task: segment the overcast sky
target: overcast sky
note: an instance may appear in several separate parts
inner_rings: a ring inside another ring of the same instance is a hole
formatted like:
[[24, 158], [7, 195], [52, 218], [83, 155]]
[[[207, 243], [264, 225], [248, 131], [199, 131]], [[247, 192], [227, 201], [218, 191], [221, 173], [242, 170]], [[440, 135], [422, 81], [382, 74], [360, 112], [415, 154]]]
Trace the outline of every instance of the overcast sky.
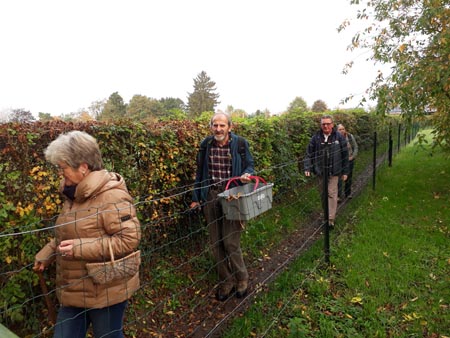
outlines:
[[[352, 93], [359, 99], [376, 75], [375, 65], [365, 61], [367, 55], [358, 55], [345, 50], [352, 37], [351, 32], [338, 33], [337, 28], [344, 19], [354, 17], [356, 8], [349, 5], [349, 0], [316, 0], [312, 1], [290, 0], [125, 0], [16, 0], [0, 2], [0, 111], [22, 108], [35, 114], [45, 112], [55, 116], [75, 112], [90, 106], [92, 102], [108, 98], [116, 90], [127, 104], [133, 95], [138, 94], [157, 99], [164, 97], [181, 98], [186, 104], [188, 94], [193, 91], [193, 80], [203, 69], [216, 84], [221, 103], [215, 108], [225, 110], [228, 105], [253, 113], [258, 109], [278, 113], [284, 111], [295, 97], [302, 96], [310, 107], [315, 100], [321, 99], [331, 108], [343, 107], [339, 101]], [[350, 75], [342, 75], [344, 63], [355, 60], [356, 65]], [[353, 100], [344, 107], [355, 107], [359, 100]]]

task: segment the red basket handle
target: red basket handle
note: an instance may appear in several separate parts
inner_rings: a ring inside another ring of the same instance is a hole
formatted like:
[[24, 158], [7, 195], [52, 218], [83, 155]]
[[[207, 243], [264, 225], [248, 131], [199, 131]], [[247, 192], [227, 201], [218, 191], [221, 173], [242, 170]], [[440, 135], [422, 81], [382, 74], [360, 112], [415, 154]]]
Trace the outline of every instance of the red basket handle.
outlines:
[[[262, 177], [256, 176], [248, 176], [249, 179], [255, 180], [255, 185], [253, 190], [255, 191], [256, 190], [258, 186], [260, 181], [265, 184], [266, 184], [266, 182]], [[230, 179], [229, 180], [226, 185], [225, 190], [228, 190], [231, 183], [236, 182], [234, 181], [240, 180], [241, 177], [239, 176], [235, 176], [237, 177], [233, 177]]]

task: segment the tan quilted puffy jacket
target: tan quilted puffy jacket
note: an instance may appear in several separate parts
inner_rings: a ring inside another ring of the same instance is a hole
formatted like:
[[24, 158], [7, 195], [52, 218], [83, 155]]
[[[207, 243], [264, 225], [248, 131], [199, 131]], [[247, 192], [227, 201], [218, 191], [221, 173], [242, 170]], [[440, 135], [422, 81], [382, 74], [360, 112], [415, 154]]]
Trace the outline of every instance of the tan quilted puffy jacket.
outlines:
[[[36, 260], [43, 261], [47, 266], [56, 259], [56, 294], [61, 305], [88, 308], [101, 308], [119, 303], [130, 298], [139, 287], [139, 272], [127, 280], [121, 280], [108, 284], [95, 284], [87, 274], [86, 263], [110, 261], [109, 240], [116, 260], [136, 250], [140, 240], [141, 232], [135, 209], [123, 178], [118, 174], [102, 170], [90, 172], [77, 186], [74, 201], [66, 200], [55, 225], [55, 236], [36, 256]], [[74, 239], [73, 258], [64, 257], [58, 254], [56, 249], [60, 242], [69, 239]], [[65, 186], [62, 181], [61, 189]]]

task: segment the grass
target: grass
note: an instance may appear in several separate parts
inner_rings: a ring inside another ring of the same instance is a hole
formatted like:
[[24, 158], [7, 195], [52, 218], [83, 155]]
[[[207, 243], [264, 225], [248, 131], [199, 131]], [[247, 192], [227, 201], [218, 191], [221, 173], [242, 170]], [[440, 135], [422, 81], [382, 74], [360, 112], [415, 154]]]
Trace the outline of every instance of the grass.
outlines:
[[369, 186], [359, 197], [354, 199], [340, 215], [338, 227], [331, 235], [331, 266], [323, 265], [323, 245], [320, 241], [291, 265], [270, 287], [270, 292], [261, 294], [244, 316], [236, 319], [228, 329], [225, 337], [450, 337], [449, 291], [450, 261], [449, 236], [450, 204], [450, 169], [448, 156], [437, 151], [430, 155], [430, 149], [411, 145], [405, 148], [394, 158], [392, 167], [382, 167], [378, 172], [375, 191]]
[[294, 231], [297, 227], [302, 226], [308, 221], [308, 215], [314, 210], [318, 211], [319, 199], [318, 191], [311, 189], [307, 195], [298, 193], [284, 196], [286, 203], [268, 211], [263, 217], [251, 221], [250, 225], [246, 229], [242, 237], [241, 245], [245, 250], [245, 254], [249, 254], [256, 258], [260, 257], [261, 253], [267, 253], [269, 249], [276, 245], [284, 238]]

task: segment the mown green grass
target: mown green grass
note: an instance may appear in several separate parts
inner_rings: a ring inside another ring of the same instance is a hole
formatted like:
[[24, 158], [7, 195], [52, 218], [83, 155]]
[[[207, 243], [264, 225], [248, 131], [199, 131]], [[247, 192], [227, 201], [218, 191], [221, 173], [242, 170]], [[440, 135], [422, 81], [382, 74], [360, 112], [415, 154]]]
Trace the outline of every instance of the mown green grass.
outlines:
[[338, 219], [339, 225], [331, 235], [331, 266], [323, 264], [323, 243], [319, 241], [308, 252], [298, 259], [271, 285], [268, 293], [262, 293], [243, 317], [236, 319], [227, 331], [226, 337], [441, 337], [450, 336], [450, 290], [450, 258], [449, 233], [450, 211], [450, 162], [448, 156], [437, 151], [432, 155], [428, 147], [407, 146], [394, 159], [392, 167], [383, 166], [378, 172], [375, 192], [370, 185], [358, 198], [352, 201]]

